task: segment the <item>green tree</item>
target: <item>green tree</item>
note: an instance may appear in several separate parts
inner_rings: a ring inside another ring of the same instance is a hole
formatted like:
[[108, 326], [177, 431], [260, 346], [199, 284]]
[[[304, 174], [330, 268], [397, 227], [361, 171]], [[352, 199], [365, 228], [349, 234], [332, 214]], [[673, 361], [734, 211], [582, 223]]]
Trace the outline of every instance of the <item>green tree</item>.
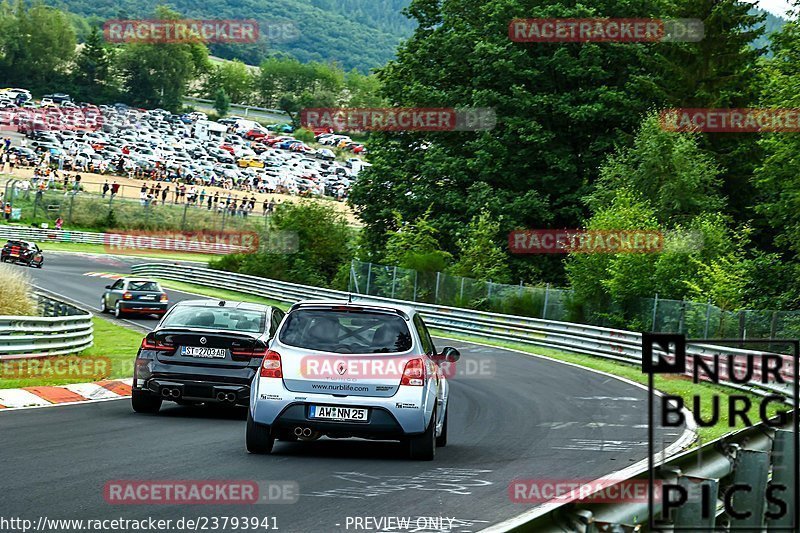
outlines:
[[328, 287], [332, 285], [344, 266], [348, 266], [352, 255], [352, 232], [345, 217], [331, 206], [317, 202], [303, 201], [298, 203], [288, 202], [279, 205], [271, 219], [270, 233], [262, 235], [261, 252], [254, 254], [236, 254], [211, 262], [211, 267], [292, 282]]
[[36, 91], [49, 90], [64, 84], [68, 65], [73, 60], [76, 44], [76, 35], [69, 18], [65, 13], [54, 8], [38, 4], [29, 7], [20, 0], [14, 6], [4, 2], [0, 10], [0, 75], [8, 84], [21, 85]]
[[458, 254], [458, 261], [451, 267], [450, 272], [457, 275], [482, 280], [490, 280], [496, 283], [508, 283], [510, 279], [510, 273], [508, 265], [508, 256], [499, 242], [500, 228], [499, 222], [492, 219], [490, 213], [486, 210], [482, 210], [480, 214], [474, 217], [470, 222], [464, 234], [457, 242]]
[[[800, 151], [800, 137], [791, 133], [769, 133], [761, 136], [758, 144], [765, 154], [763, 164], [756, 170], [754, 181], [758, 192], [755, 209], [764, 222], [763, 235], [768, 238], [764, 248], [771, 253], [772, 260], [762, 259], [762, 271], [772, 281], [760, 290], [773, 295], [775, 302], [781, 301], [785, 305], [796, 306], [800, 301], [800, 247], [800, 212], [797, 200], [800, 196], [800, 180], [798, 176], [797, 155]], [[800, 108], [800, 23], [796, 19], [788, 22], [780, 32], [772, 35], [774, 57], [765, 66], [767, 83], [763, 98], [763, 106], [778, 108]], [[776, 282], [784, 279], [784, 284]], [[788, 274], [781, 274], [788, 269]]]
[[609, 205], [620, 188], [636, 191], [654, 207], [659, 222], [665, 224], [677, 224], [703, 213], [721, 211], [725, 204], [720, 192], [722, 185], [719, 175], [721, 171], [712, 157], [701, 150], [699, 145], [702, 141], [700, 134], [679, 134], [663, 131], [657, 115], [651, 115], [643, 121], [631, 147], [622, 147], [603, 164], [595, 191], [588, 198], [589, 205], [595, 209]]
[[219, 117], [223, 117], [227, 114], [230, 107], [230, 100], [224, 88], [220, 86], [216, 91], [214, 95], [214, 108], [217, 113]]
[[214, 98], [219, 89], [223, 89], [232, 102], [239, 104], [245, 104], [250, 102], [253, 90], [254, 78], [249, 69], [242, 61], [234, 60], [235, 61], [224, 62], [213, 67], [205, 80], [203, 92], [208, 98]]
[[[765, 54], [765, 49], [753, 45], [764, 33], [765, 14], [752, 9], [752, 3], [736, 0], [673, 0], [674, 6], [671, 10], [677, 17], [696, 18], [703, 22], [704, 38], [692, 43], [664, 43], [661, 49], [663, 58], [660, 70], [667, 74], [663, 79], [664, 98], [670, 106], [689, 108], [745, 108], [757, 105], [762, 87], [759, 59]], [[700, 138], [700, 148], [711, 152], [722, 170], [723, 193], [728, 199], [728, 208], [737, 222], [747, 221], [752, 215], [750, 210], [751, 200], [755, 192], [751, 178], [754, 170], [760, 163], [763, 155], [751, 136], [726, 133], [705, 133]]]
[[452, 259], [452, 255], [448, 252], [442, 250], [437, 239], [438, 231], [429, 222], [430, 212], [426, 212], [412, 223], [405, 223], [398, 213], [395, 220], [396, 229], [387, 236], [387, 242], [383, 261], [388, 264], [423, 272], [440, 272], [445, 270]]
[[[210, 69], [207, 47], [198, 41], [189, 43], [158, 43], [154, 44], [134, 43], [125, 45], [120, 55], [118, 64], [123, 76], [125, 90], [131, 102], [146, 107], [161, 107], [173, 111], [181, 110], [189, 84]], [[179, 14], [163, 6], [156, 8], [155, 18], [163, 20], [176, 20], [180, 18]]]
[[114, 81], [111, 73], [113, 57], [113, 52], [104, 44], [102, 34], [97, 26], [93, 26], [87, 36], [82, 48], [76, 57], [73, 75], [79, 98], [92, 102], [105, 99], [114, 88]]
[[[653, 104], [653, 86], [661, 84], [663, 74], [656, 67], [657, 46], [647, 44], [611, 43], [516, 43], [508, 39], [508, 24], [513, 17], [631, 17], [652, 15], [664, 3], [657, 0], [601, 1], [589, 4], [560, 1], [465, 0], [460, 2], [413, 0], [408, 11], [418, 26], [413, 36], [399, 48], [397, 59], [378, 71], [384, 96], [393, 105], [407, 107], [491, 107], [497, 112], [497, 126], [489, 132], [426, 132], [376, 133], [371, 136], [371, 168], [355, 183], [350, 199], [365, 224], [366, 242], [377, 250], [383, 247], [396, 210], [408, 221], [417, 218], [432, 205], [430, 223], [439, 230], [443, 249], [455, 252], [458, 230], [481, 210], [480, 199], [488, 197], [492, 212], [503, 219], [504, 231], [516, 228], [576, 227], [587, 213], [578, 200], [590, 191], [603, 159], [623, 137], [637, 128], [641, 117]], [[515, 258], [514, 270], [540, 274], [548, 281], [561, 279], [564, 270], [553, 258]]]

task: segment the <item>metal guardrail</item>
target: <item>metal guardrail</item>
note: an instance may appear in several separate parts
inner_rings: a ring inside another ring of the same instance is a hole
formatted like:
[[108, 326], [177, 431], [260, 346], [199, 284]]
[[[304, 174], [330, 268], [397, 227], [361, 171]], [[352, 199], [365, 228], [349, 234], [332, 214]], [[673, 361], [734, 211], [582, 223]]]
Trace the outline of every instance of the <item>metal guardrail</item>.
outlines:
[[93, 331], [92, 314], [66, 303], [51, 298], [43, 294], [37, 294], [39, 316], [0, 316], [0, 359], [29, 358], [77, 353], [93, 345]]
[[[244, 118], [251, 118], [257, 115], [267, 119], [290, 121], [290, 117], [283, 110], [266, 108], [242, 104], [235, 104], [231, 103], [229, 107], [232, 110], [244, 113]], [[192, 97], [185, 97], [183, 103], [196, 104], [204, 104], [209, 108], [213, 108], [214, 100]]]
[[[786, 428], [774, 429], [762, 423], [658, 462], [659, 480], [684, 486], [707, 485], [714, 502], [728, 483], [746, 482], [759, 487], [765, 486], [768, 478], [791, 487], [797, 469], [793, 449], [793, 433]], [[401, 303], [415, 307], [422, 313], [429, 325], [446, 332], [460, 333], [490, 339], [519, 342], [542, 347], [583, 354], [640, 365], [642, 337], [639, 333], [600, 327], [491, 313], [353, 294], [353, 300], [380, 303]], [[604, 504], [561, 501], [544, 505], [484, 531], [576, 532], [580, 533], [638, 531], [650, 516], [647, 502]], [[349, 293], [209, 269], [208, 267], [171, 264], [139, 264], [132, 267], [135, 274], [248, 293], [287, 303], [310, 299], [346, 299]], [[739, 526], [752, 526], [754, 531], [760, 531], [766, 504], [762, 498], [754, 502], [753, 518], [738, 520], [718, 510], [700, 524], [697, 516], [684, 512], [674, 517], [673, 526], [689, 531], [696, 527], [726, 521]], [[708, 345], [687, 346], [687, 358], [699, 357], [709, 361], [717, 354], [734, 358], [757, 355], [767, 352]], [[770, 384], [747, 387], [726, 383], [730, 386], [765, 396], [777, 390]], [[795, 519], [796, 509], [790, 515], [769, 523], [770, 527], [782, 526]], [[625, 479], [647, 479], [647, 468], [625, 474]], [[793, 373], [791, 358], [784, 356], [784, 369], [788, 375]], [[618, 485], [623, 479], [615, 479], [605, 486]], [[786, 501], [793, 502], [793, 493], [789, 493]]]
[[[175, 238], [152, 236], [145, 232], [133, 231], [126, 233], [106, 233], [34, 228], [8, 225], [0, 225], [0, 239], [17, 239], [44, 242], [93, 244], [105, 245], [112, 254], [117, 249], [121, 253], [129, 253], [139, 250], [153, 250], [179, 252], [192, 252], [216, 254], [226, 254], [239, 252], [248, 249], [247, 247], [211, 241], [207, 243], [197, 238], [203, 232], [185, 232], [190, 236], [183, 240]], [[179, 231], [168, 231], [162, 233], [177, 236], [183, 233]], [[213, 231], [207, 234], [212, 238], [222, 233]]]
[[[767, 531], [791, 531], [797, 520], [797, 511], [794, 507], [794, 482], [797, 466], [794, 450], [796, 435], [791, 426], [774, 428], [763, 423], [717, 439], [701, 447], [678, 455], [661, 464], [655, 463], [654, 482], [684, 487], [691, 497], [697, 498], [701, 491], [707, 491], [708, 506], [714, 509], [706, 518], [701, 516], [701, 502], [695, 501], [677, 511], [663, 530], [686, 531], [745, 531], [760, 532], [764, 530], [767, 503], [763, 495], [768, 484], [787, 487], [785, 491], [780, 491], [780, 499], [787, 504], [786, 514], [766, 521]], [[641, 526], [648, 523], [650, 513], [648, 501], [609, 504], [599, 503], [583, 503], [592, 500], [590, 495], [582, 502], [548, 504], [501, 524], [485, 529], [484, 532], [516, 531], [531, 531], [539, 533], [574, 532], [582, 533], [642, 531]], [[753, 493], [743, 497], [738, 495], [732, 500], [740, 511], [749, 511], [750, 515], [743, 518], [725, 514], [721, 502], [724, 493], [734, 484], [742, 484], [753, 488]], [[646, 469], [623, 482], [629, 487], [647, 483], [648, 473]], [[617, 484], [609, 482], [599, 486], [608, 488]], [[655, 509], [661, 508], [660, 502], [656, 502]]]

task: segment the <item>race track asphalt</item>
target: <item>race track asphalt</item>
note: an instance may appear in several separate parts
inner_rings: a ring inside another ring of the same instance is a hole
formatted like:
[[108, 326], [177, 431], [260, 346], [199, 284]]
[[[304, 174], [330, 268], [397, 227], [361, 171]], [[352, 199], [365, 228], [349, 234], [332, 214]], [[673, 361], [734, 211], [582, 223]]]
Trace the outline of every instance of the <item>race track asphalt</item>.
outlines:
[[[537, 504], [511, 502], [508, 486], [513, 479], [590, 480], [612, 473], [647, 458], [647, 394], [644, 389], [611, 377], [554, 361], [496, 348], [437, 338], [437, 347], [452, 345], [462, 351], [462, 365], [484, 368], [477, 376], [456, 376], [452, 381], [448, 446], [438, 450], [434, 462], [407, 461], [400, 443], [325, 439], [311, 443], [277, 442], [272, 456], [248, 455], [244, 449], [245, 410], [165, 405], [158, 416], [135, 414], [126, 400], [0, 412], [0, 442], [3, 485], [0, 515], [36, 520], [41, 516], [64, 519], [144, 518], [169, 519], [208, 517], [274, 517], [280, 531], [354, 531], [354, 517], [443, 517], [456, 520], [438, 528], [431, 524], [413, 531], [478, 531], [531, 509]], [[238, 505], [113, 505], [104, 501], [104, 485], [112, 480], [184, 480], [188, 479], [290, 481], [299, 484], [300, 498], [294, 504]], [[87, 272], [128, 272], [129, 266], [141, 260], [91, 256], [87, 254], [48, 253], [44, 270], [28, 269], [37, 285], [96, 309], [107, 279], [83, 275]], [[678, 432], [657, 434], [665, 445], [679, 439]], [[194, 296], [168, 290], [172, 302]], [[137, 325], [153, 327], [155, 320], [136, 320]]]

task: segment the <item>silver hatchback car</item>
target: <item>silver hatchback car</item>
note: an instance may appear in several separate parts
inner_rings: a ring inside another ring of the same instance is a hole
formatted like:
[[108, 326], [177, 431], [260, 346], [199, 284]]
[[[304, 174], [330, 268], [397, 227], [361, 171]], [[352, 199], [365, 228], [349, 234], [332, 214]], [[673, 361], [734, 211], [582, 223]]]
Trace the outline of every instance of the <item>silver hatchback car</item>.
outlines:
[[413, 308], [337, 301], [309, 301], [293, 305], [283, 320], [252, 383], [246, 435], [247, 450], [252, 453], [271, 453], [275, 439], [309, 441], [325, 436], [335, 438], [356, 437], [383, 440], [399, 440], [406, 443], [410, 458], [420, 460], [433, 460], [437, 446], [446, 446], [450, 386], [438, 362], [454, 363], [461, 355], [452, 347], [437, 352], [422, 318]]

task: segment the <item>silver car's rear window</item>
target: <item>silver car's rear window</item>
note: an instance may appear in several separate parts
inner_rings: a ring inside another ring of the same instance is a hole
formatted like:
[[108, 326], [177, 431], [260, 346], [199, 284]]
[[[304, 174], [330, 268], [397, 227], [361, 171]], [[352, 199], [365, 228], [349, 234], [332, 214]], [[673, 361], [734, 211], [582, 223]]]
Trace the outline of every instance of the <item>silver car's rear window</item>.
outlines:
[[191, 327], [259, 333], [265, 330], [266, 313], [262, 311], [252, 310], [231, 309], [222, 307], [192, 306], [177, 306], [165, 318], [161, 325], [162, 328], [177, 327]]
[[149, 281], [129, 281], [128, 285], [128, 289], [132, 291], [146, 291], [161, 292], [161, 288], [157, 282]]
[[412, 348], [412, 339], [406, 322], [399, 316], [387, 313], [362, 311], [323, 309], [299, 309], [289, 314], [279, 334], [279, 341], [290, 346], [312, 350], [336, 353], [346, 353], [361, 354], [406, 352]]

